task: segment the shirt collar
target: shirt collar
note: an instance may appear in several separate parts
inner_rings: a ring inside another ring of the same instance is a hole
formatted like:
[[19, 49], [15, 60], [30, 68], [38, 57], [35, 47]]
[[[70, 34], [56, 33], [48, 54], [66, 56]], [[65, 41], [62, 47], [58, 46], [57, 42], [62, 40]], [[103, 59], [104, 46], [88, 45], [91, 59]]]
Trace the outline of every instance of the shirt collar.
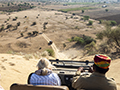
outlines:
[[104, 77], [105, 77], [105, 74], [102, 74], [97, 72], [93, 72], [92, 75], [93, 76]]

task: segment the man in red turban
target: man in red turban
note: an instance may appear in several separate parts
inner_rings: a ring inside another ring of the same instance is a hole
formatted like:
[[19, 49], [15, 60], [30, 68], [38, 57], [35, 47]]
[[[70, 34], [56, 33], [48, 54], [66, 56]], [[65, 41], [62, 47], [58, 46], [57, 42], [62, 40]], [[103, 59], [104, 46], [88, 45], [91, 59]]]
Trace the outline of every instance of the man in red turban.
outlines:
[[91, 71], [87, 74], [81, 74], [81, 72], [82, 72], [84, 68], [83, 67], [79, 67], [79, 68], [76, 73], [76, 74], [73, 78], [72, 83], [72, 87], [78, 90], [82, 89], [89, 90], [117, 90], [115, 81], [112, 79], [107, 78], [105, 75], [106, 73], [109, 69], [110, 64], [111, 62], [111, 58], [106, 55], [102, 54], [96, 54], [94, 58], [93, 70], [91, 67], [90, 70], [88, 71]]

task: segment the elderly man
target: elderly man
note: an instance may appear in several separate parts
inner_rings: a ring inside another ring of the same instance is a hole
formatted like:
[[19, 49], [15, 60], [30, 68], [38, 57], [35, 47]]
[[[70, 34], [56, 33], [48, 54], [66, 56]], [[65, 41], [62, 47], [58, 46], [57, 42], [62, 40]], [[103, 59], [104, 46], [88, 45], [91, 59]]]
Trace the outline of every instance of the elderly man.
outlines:
[[117, 90], [115, 81], [112, 79], [108, 79], [105, 75], [106, 73], [109, 69], [110, 64], [111, 60], [111, 58], [105, 55], [101, 54], [96, 54], [94, 58], [94, 61], [93, 68], [91, 67], [88, 74], [81, 74], [82, 71], [83, 73], [83, 67], [79, 67], [79, 68], [76, 73], [77, 74], [73, 77], [72, 86], [72, 87], [78, 90], [82, 89], [89, 90]]

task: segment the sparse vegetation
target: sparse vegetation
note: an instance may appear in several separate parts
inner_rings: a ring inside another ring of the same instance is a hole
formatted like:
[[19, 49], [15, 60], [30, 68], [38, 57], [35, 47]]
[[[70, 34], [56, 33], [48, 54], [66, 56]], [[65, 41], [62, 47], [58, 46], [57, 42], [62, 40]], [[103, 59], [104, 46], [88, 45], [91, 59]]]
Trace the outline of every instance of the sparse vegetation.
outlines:
[[111, 21], [111, 26], [113, 26], [117, 25], [117, 22], [115, 21]]
[[38, 31], [33, 31], [33, 35], [37, 35], [38, 33]]
[[73, 18], [73, 16], [70, 17]]
[[99, 24], [103, 23], [102, 22], [102, 20], [99, 20]]
[[43, 27], [44, 31], [47, 27], [46, 26], [48, 23], [49, 22], [44, 22]]
[[85, 49], [84, 53], [91, 55], [95, 54], [96, 52], [96, 45], [95, 47], [96, 44], [93, 40], [92, 42], [86, 45], [85, 45], [84, 49]]
[[48, 49], [46, 50], [49, 54], [49, 56], [53, 56], [54, 58], [54, 53], [53, 49]]
[[107, 46], [108, 44], [110, 48], [111, 46], [111, 50], [113, 48], [115, 48], [117, 52], [120, 52], [120, 27], [119, 27], [112, 29], [110, 25], [106, 25], [106, 30], [102, 31], [97, 34], [97, 39], [104, 40], [102, 39], [107, 39], [105, 40], [107, 44]]
[[20, 26], [20, 22], [19, 23], [18, 21], [17, 26]]
[[73, 37], [68, 41], [76, 41], [76, 44], [86, 46], [84, 45], [90, 44], [93, 40], [96, 44], [96, 42], [97, 41], [92, 38], [88, 36], [82, 35], [84, 36], [78, 37], [79, 36]]
[[27, 54], [23, 57], [27, 60], [32, 59], [33, 58], [32, 54]]
[[79, 29], [79, 27], [77, 26], [75, 26], [75, 29]]
[[7, 29], [8, 29], [13, 26], [10, 24], [8, 26], [7, 24]]
[[64, 44], [63, 42], [63, 48], [67, 47], [66, 46], [65, 42]]
[[21, 37], [25, 36], [23, 34], [23, 33], [20, 33]]
[[78, 8], [73, 8], [63, 9], [57, 10], [60, 11], [65, 12], [74, 11], [83, 10], [87, 10], [96, 9], [92, 7], [80, 7]]
[[0, 30], [0, 32], [4, 30], [4, 26], [2, 26]]
[[16, 42], [16, 45], [20, 47], [21, 48], [26, 48], [31, 45], [29, 44], [28, 44], [25, 42]]
[[75, 15], [75, 13], [71, 14], [74, 15]]
[[34, 22], [33, 21], [32, 26], [37, 24], [35, 23], [37, 22]]
[[106, 12], [108, 12], [108, 9], [105, 9]]
[[84, 10], [82, 10], [82, 13], [84, 13]]
[[92, 25], [93, 23], [93, 21], [89, 21], [88, 25]]
[[33, 35], [32, 34], [31, 32], [28, 32], [28, 35], [29, 37]]
[[88, 16], [84, 16], [83, 18], [84, 22], [85, 20], [89, 20], [90, 17]]

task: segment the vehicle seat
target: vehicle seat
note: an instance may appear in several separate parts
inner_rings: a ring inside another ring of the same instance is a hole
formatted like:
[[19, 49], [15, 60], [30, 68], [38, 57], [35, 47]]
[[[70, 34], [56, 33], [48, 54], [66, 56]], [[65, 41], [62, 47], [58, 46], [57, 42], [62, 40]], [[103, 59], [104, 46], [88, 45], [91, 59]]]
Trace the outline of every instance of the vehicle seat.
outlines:
[[36, 86], [29, 84], [15, 84], [17, 83], [13, 84], [10, 86], [10, 90], [68, 90], [70, 89], [66, 86], [59, 86], [45, 85], [36, 85]]

